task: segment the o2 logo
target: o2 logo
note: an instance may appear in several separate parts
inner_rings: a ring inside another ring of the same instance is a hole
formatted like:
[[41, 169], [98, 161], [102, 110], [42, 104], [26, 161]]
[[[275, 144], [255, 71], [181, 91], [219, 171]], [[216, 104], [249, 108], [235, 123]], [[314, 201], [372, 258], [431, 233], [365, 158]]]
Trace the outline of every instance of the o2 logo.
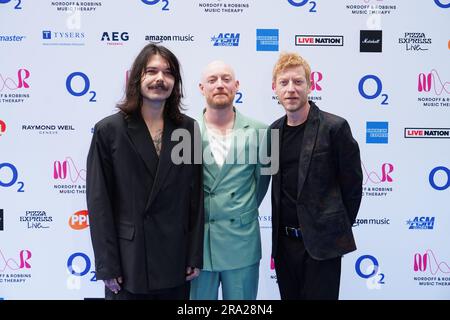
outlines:
[[169, 6], [169, 0], [141, 0], [144, 4], [149, 5], [155, 5], [159, 3], [161, 1], [162, 5], [163, 3], [162, 11], [168, 11], [170, 10], [168, 6]]
[[[440, 166], [433, 169], [432, 169], [429, 175], [429, 182], [431, 186], [435, 189], [439, 191], [441, 191], [445, 190], [450, 187], [450, 169], [446, 167], [442, 166]], [[442, 185], [441, 186], [435, 183], [435, 175], [439, 172], [443, 172], [446, 176], [446, 182]]]
[[321, 72], [313, 71], [315, 72], [311, 72], [310, 78], [311, 86], [311, 90], [314, 91], [322, 91], [322, 87], [321, 86], [319, 83], [323, 78], [323, 76]]
[[[21, 10], [22, 9], [21, 4], [21, 2], [23, 1], [19, 0], [14, 1], [17, 2], [15, 6], [14, 5], [14, 9], [19, 10]], [[0, 0], [0, 4], [5, 4], [11, 2], [11, 0]]]
[[[359, 277], [366, 279], [366, 285], [368, 289], [381, 289], [381, 285], [386, 283], [384, 281], [385, 275], [379, 271], [381, 271], [378, 260], [374, 256], [370, 255], [363, 255], [358, 258], [355, 264], [355, 270]], [[366, 267], [364, 272], [362, 271], [362, 267], [363, 263]], [[368, 263], [365, 262], [368, 261]]]
[[243, 99], [242, 101], [243, 96], [242, 92], [239, 91], [237, 92], [236, 93], [235, 103], [238, 104], [243, 103]]
[[[358, 88], [360, 95], [366, 99], [371, 100], [378, 98], [380, 94], [383, 99], [381, 103], [381, 105], [388, 105], [388, 96], [386, 93], [382, 93], [382, 82], [380, 78], [374, 75], [369, 74], [362, 77], [360, 81], [359, 80]], [[366, 81], [371, 81], [375, 83], [375, 89], [376, 87], [375, 93], [371, 94], [366, 92], [365, 85]]]
[[92, 266], [90, 258], [84, 253], [80, 252], [76, 252], [71, 255], [68, 259], [67, 264], [67, 269], [69, 274], [69, 278], [67, 280], [67, 288], [72, 290], [76, 289], [80, 289], [81, 285], [81, 279], [79, 279], [89, 273], [93, 275], [89, 278], [91, 282], [97, 282], [96, 276], [96, 272], [93, 270], [91, 270], [91, 265]]
[[315, 13], [317, 12], [316, 8], [317, 4], [316, 1], [304, 0], [288, 0], [289, 4], [295, 7], [302, 7], [309, 3], [311, 6], [308, 12]]
[[[88, 93], [93, 95], [91, 97], [88, 102], [96, 102], [98, 101], [94, 98], [96, 97], [96, 92], [94, 91], [89, 91], [90, 87], [90, 82], [89, 77], [85, 74], [81, 72], [73, 72], [67, 77], [66, 82], [66, 87], [68, 92], [72, 95], [78, 97], [84, 96], [84, 95]], [[75, 78], [80, 78], [83, 82], [83, 89], [80, 91], [75, 91], [73, 88], [72, 83], [74, 79]]]
[[446, 4], [445, 4], [441, 2], [443, 0], [434, 0], [435, 4], [439, 7], [445, 9], [450, 8], [450, 2]]
[[17, 192], [24, 192], [24, 183], [20, 181], [17, 181], [19, 176], [17, 168], [12, 164], [10, 163], [0, 163], [0, 187], [5, 187], [7, 188], [17, 184], [18, 186]]

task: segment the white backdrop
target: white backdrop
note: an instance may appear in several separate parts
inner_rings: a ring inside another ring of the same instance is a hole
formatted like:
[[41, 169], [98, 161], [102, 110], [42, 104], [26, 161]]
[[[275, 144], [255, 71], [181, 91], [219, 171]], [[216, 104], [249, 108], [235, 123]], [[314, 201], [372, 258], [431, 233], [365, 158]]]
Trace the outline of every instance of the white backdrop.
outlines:
[[[241, 87], [235, 104], [242, 113], [269, 124], [284, 114], [271, 89], [271, 69], [281, 51], [295, 51], [304, 56], [312, 65], [314, 90], [311, 96], [322, 109], [347, 118], [360, 146], [364, 172], [364, 195], [357, 223], [354, 227], [358, 250], [343, 257], [340, 299], [450, 299], [450, 212], [448, 206], [450, 188], [450, 114], [449, 21], [450, 5], [448, 0], [341, 0], [337, 1], [265, 0], [199, 0], [187, 1], [165, 0], [94, 1], [0, 0], [0, 299], [78, 299], [102, 297], [103, 283], [95, 281], [93, 254], [90, 242], [85, 199], [86, 157], [94, 123], [115, 111], [114, 106], [123, 96], [127, 70], [140, 50], [149, 40], [160, 41], [177, 55], [182, 65], [187, 113], [198, 118], [204, 105], [198, 86], [201, 70], [211, 60], [222, 59], [234, 66]], [[260, 211], [263, 252], [260, 271], [259, 299], [279, 299], [276, 277], [270, 261], [270, 196], [266, 196]]]

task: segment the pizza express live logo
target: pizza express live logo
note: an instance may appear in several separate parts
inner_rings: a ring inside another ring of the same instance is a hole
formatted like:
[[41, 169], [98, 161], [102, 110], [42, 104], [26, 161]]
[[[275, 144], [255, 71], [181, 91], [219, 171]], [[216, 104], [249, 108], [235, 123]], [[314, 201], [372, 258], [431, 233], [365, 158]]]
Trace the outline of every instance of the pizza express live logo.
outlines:
[[427, 37], [425, 33], [417, 32], [405, 32], [402, 37], [398, 38], [398, 43], [404, 47], [406, 51], [414, 52], [425, 51], [429, 50], [429, 45], [433, 44], [432, 43], [432, 39]]
[[46, 213], [48, 212], [41, 210], [27, 210], [26, 212], [19, 217], [19, 221], [29, 229], [46, 229], [50, 228], [50, 223], [54, 222], [53, 221], [53, 217], [50, 215]]
[[250, 7], [249, 3], [245, 1], [229, 0], [221, 1], [217, 0], [215, 1], [200, 1], [198, 5], [201, 10], [205, 13], [226, 14], [241, 14], [247, 11]]

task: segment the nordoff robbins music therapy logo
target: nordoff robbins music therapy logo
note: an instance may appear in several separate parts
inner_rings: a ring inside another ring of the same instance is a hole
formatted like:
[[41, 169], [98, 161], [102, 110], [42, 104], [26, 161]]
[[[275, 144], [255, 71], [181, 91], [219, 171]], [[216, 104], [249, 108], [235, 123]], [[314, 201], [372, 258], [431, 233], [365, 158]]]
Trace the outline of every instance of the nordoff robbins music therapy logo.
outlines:
[[[225, 159], [224, 164], [261, 164], [261, 175], [272, 175], [278, 172], [279, 166], [279, 129], [273, 129], [269, 132], [265, 129], [240, 129], [236, 130], [231, 130], [226, 134], [231, 137], [231, 146]], [[171, 140], [178, 142], [172, 150], [171, 155], [172, 162], [177, 165], [182, 163], [187, 164], [191, 164], [191, 155], [194, 155], [194, 164], [213, 164], [215, 161], [213, 153], [209, 145], [202, 150], [200, 143], [196, 143], [193, 151], [191, 145], [192, 139], [199, 142], [202, 141], [200, 130], [196, 127], [194, 130], [194, 137], [192, 137], [189, 131], [185, 129], [177, 129], [172, 132]], [[267, 149], [267, 143], [270, 138], [271, 152]]]

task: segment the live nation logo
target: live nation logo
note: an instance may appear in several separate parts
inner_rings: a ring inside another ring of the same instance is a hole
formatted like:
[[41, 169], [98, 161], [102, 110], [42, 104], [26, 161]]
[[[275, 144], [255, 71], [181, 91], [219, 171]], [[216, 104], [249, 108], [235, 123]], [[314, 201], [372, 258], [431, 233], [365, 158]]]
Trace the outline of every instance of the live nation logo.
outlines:
[[429, 72], [422, 72], [418, 74], [417, 79], [417, 89], [420, 94], [418, 97], [418, 101], [423, 107], [430, 108], [446, 108], [450, 107], [450, 81], [447, 81], [444, 75], [442, 75], [435, 69], [433, 69]]
[[368, 197], [374, 197], [381, 198], [385, 197], [393, 192], [394, 174], [394, 164], [387, 162], [380, 165], [374, 166], [369, 167], [362, 163], [363, 175], [363, 196]]
[[436, 138], [440, 139], [444, 138], [450, 138], [450, 128], [405, 128], [404, 137], [407, 138]]
[[57, 181], [53, 185], [54, 190], [59, 194], [72, 195], [85, 195], [86, 191], [86, 169], [80, 169], [79, 167], [71, 157], [67, 157], [63, 160], [57, 160], [53, 162], [53, 179]]

